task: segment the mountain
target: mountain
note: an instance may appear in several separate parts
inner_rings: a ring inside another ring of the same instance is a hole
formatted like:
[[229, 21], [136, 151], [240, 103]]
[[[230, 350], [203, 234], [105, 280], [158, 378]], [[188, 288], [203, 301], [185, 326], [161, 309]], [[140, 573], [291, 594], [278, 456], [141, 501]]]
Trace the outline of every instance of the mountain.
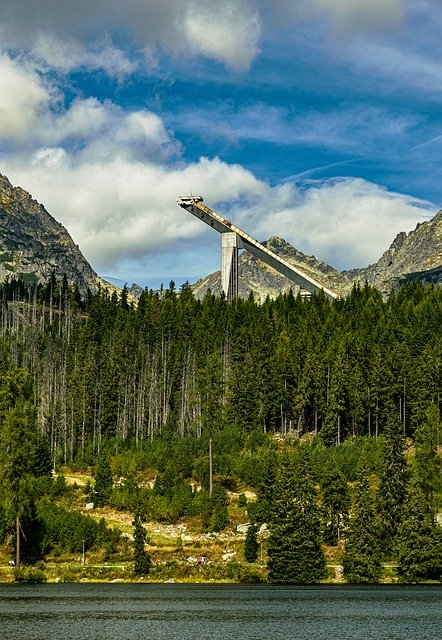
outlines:
[[[264, 300], [266, 296], [275, 297], [280, 293], [290, 290], [298, 291], [299, 287], [269, 266], [257, 259], [245, 250], [239, 258], [239, 292], [241, 296], [246, 297], [252, 292], [256, 300]], [[283, 239], [278, 237], [271, 237], [268, 241], [262, 243], [268, 248], [328, 288], [339, 293], [343, 292], [347, 280], [346, 276], [342, 276], [336, 269], [313, 256], [308, 256], [295, 248]], [[203, 297], [209, 289], [216, 294], [221, 293], [221, 283], [220, 270], [202, 279], [193, 286], [194, 293], [198, 297]], [[352, 288], [350, 283], [347, 288]]]
[[[100, 279], [86, 260], [64, 227], [59, 223], [28, 193], [19, 187], [13, 187], [7, 178], [0, 174], [0, 282], [9, 276], [21, 277], [27, 282], [46, 282], [53, 272], [59, 280], [66, 274], [69, 283], [77, 283], [81, 293], [85, 294], [88, 289], [95, 290], [100, 283], [111, 290], [116, 287]], [[347, 295], [354, 284], [367, 282], [381, 290], [385, 294], [402, 283], [411, 280], [442, 283], [442, 210], [430, 220], [419, 224], [410, 233], [400, 232], [389, 248], [376, 263], [365, 268], [348, 270], [340, 272], [314, 256], [307, 256], [279, 237], [271, 237], [264, 245], [330, 289], [341, 295]], [[240, 256], [239, 295], [247, 297], [252, 291], [256, 300], [264, 300], [266, 296], [275, 297], [281, 292], [292, 289], [296, 292], [299, 287], [245, 251]], [[202, 297], [209, 289], [217, 295], [222, 291], [219, 270], [197, 282], [193, 287], [196, 297]], [[128, 293], [137, 298], [143, 288], [133, 285]]]
[[27, 282], [46, 282], [53, 272], [58, 280], [66, 274], [69, 284], [77, 283], [81, 293], [85, 294], [88, 288], [94, 291], [97, 287], [99, 279], [65, 228], [50, 215], [43, 206], [33, 199], [30, 194], [19, 187], [13, 187], [7, 178], [0, 174], [0, 282], [9, 277], [21, 277]]
[[442, 267], [442, 209], [431, 220], [417, 224], [416, 228], [408, 234], [402, 232], [398, 234], [389, 248], [376, 263], [364, 269], [347, 272], [347, 276], [353, 274], [356, 280], [363, 280], [376, 287], [385, 293], [410, 277], [427, 282], [442, 282], [440, 271]]
[[[385, 294], [407, 280], [420, 280], [427, 283], [432, 282], [442, 283], [442, 210], [430, 220], [419, 224], [408, 234], [402, 232], [398, 234], [389, 248], [376, 263], [364, 268], [339, 271], [313, 256], [307, 256], [279, 237], [273, 237], [263, 244], [289, 262], [298, 267], [326, 287], [341, 295], [347, 295], [355, 283], [363, 284], [367, 282]], [[274, 297], [280, 293], [291, 289], [296, 292], [300, 289], [286, 278], [245, 251], [241, 255], [239, 261], [239, 295], [247, 297], [252, 291], [255, 299], [263, 301], [267, 295]], [[196, 296], [201, 297], [209, 290], [218, 295], [221, 290], [220, 270], [198, 281], [193, 287]]]

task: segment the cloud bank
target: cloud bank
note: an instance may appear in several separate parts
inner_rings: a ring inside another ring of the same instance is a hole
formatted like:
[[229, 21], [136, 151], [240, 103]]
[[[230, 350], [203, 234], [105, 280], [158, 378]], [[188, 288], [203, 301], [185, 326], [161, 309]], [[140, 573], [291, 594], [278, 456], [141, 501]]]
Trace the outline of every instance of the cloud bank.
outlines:
[[[44, 204], [55, 217], [66, 226], [96, 270], [102, 273], [115, 272], [123, 265], [157, 256], [159, 265], [165, 263], [164, 256], [176, 257], [177, 242], [186, 255], [201, 255], [200, 276], [213, 267], [206, 253], [199, 253], [211, 231], [176, 206], [175, 199], [191, 191], [202, 194], [210, 207], [223, 212], [260, 240], [273, 235], [284, 236], [291, 244], [340, 268], [363, 266], [377, 259], [401, 229], [408, 231], [432, 208], [431, 204], [355, 177], [321, 181], [293, 180], [271, 185], [241, 166], [214, 157], [186, 160], [185, 150], [174, 134], [176, 130], [236, 144], [255, 140], [272, 145], [293, 145], [351, 154], [384, 152], [388, 141], [404, 138], [420, 126], [419, 117], [378, 106], [355, 105], [303, 111], [265, 103], [219, 104], [197, 108], [182, 107], [167, 119], [146, 106], [123, 107], [114, 99], [98, 99], [92, 86], [85, 94], [70, 86], [70, 72], [103, 72], [120, 80], [151, 69], [164, 53], [176, 60], [193, 56], [216, 61], [238, 78], [250, 68], [265, 40], [276, 36], [276, 26], [299, 24], [320, 34], [346, 31], [348, 38], [332, 39], [319, 46], [339, 51], [340, 60], [351, 55], [361, 77], [374, 72], [433, 92], [441, 87], [440, 66], [415, 43], [410, 52], [397, 40], [387, 44], [374, 39], [367, 45], [365, 30], [399, 30], [406, 15], [414, 12], [416, 26], [422, 29], [421, 11], [412, 0], [276, 0], [271, 3], [234, 0], [227, 2], [184, 0], [118, 0], [39, 1], [3, 0], [0, 25], [0, 170]], [[425, 6], [433, 11], [433, 0], [426, 0]], [[355, 58], [353, 45], [362, 43]]]
[[217, 158], [202, 158], [196, 162], [184, 162], [181, 148], [161, 117], [146, 109], [127, 112], [113, 102], [77, 98], [65, 109], [56, 102], [53, 108], [50, 98], [57, 92], [30, 68], [23, 68], [3, 55], [0, 59], [0, 77], [9, 79], [8, 100], [0, 93], [0, 134], [9, 150], [0, 155], [2, 170], [16, 184], [30, 191], [70, 232], [94, 267], [101, 273], [115, 272], [120, 264], [170, 250], [178, 241], [193, 244], [197, 253], [199, 242], [211, 232], [176, 206], [175, 199], [191, 191], [202, 194], [209, 205], [221, 211], [228, 210], [231, 217], [253, 235], [265, 239], [272, 235], [283, 236], [301, 250], [315, 254], [339, 268], [361, 266], [378, 258], [399, 230], [410, 230], [422, 216], [422, 208], [431, 206], [405, 195], [389, 192], [374, 184], [353, 178], [319, 182], [287, 182], [271, 186], [241, 166], [224, 162]]
[[35, 58], [59, 71], [69, 71], [77, 68], [102, 69], [112, 75], [123, 75], [134, 70], [137, 62], [129, 58], [114, 42], [130, 40], [138, 53], [147, 52], [150, 57], [157, 48], [173, 55], [202, 55], [220, 62], [234, 69], [246, 69], [257, 53], [261, 34], [261, 22], [258, 10], [253, 3], [246, 0], [231, 0], [225, 4], [214, 0], [207, 0], [203, 3], [192, 0], [132, 0], [125, 2], [119, 0], [79, 0], [75, 2], [60, 2], [56, 0], [41, 0], [31, 3], [26, 0], [3, 0], [0, 27], [0, 40], [5, 48], [20, 49], [30, 52]]

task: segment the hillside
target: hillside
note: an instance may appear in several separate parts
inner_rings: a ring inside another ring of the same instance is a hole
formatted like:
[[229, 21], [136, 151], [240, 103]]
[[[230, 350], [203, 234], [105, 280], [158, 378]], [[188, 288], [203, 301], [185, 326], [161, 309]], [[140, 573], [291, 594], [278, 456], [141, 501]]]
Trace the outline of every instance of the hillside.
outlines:
[[43, 206], [33, 199], [31, 195], [19, 187], [13, 187], [7, 178], [0, 174], [0, 281], [4, 281], [7, 277], [22, 277], [26, 283], [45, 282], [54, 274], [57, 279], [61, 279], [65, 274], [70, 285], [76, 283], [81, 293], [85, 294], [88, 289], [95, 290], [99, 279], [65, 228], [50, 215]]

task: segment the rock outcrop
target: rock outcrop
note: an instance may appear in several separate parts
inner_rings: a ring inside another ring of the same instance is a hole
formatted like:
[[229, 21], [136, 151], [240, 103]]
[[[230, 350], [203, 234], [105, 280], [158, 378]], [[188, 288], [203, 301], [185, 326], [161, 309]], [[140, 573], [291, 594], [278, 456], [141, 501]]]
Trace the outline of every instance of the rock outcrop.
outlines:
[[30, 194], [19, 187], [13, 187], [7, 178], [0, 174], [0, 281], [4, 281], [7, 277], [23, 278], [26, 283], [46, 282], [53, 272], [58, 280], [65, 275], [70, 284], [76, 283], [81, 293], [85, 294], [87, 289], [96, 290], [99, 279], [65, 228], [50, 215], [42, 205], [32, 198]]
[[[296, 249], [284, 240], [273, 236], [264, 244], [287, 261], [298, 267], [326, 287], [343, 296], [348, 294], [355, 283], [363, 284], [367, 282], [385, 294], [407, 280], [420, 280], [424, 282], [442, 283], [442, 210], [431, 220], [418, 224], [415, 229], [408, 234], [404, 232], [399, 233], [389, 248], [376, 263], [364, 268], [348, 270], [340, 272], [313, 256], [308, 256]], [[243, 252], [240, 257], [239, 278], [239, 291], [241, 296], [246, 297], [252, 292], [256, 300], [263, 301], [267, 295], [274, 298], [280, 293], [291, 289], [296, 293], [299, 289], [296, 285], [270, 267], [266, 265], [247, 252]], [[197, 282], [193, 287], [196, 296], [201, 297], [209, 290], [218, 295], [221, 290], [220, 272], [218, 271]]]
[[[9, 277], [21, 277], [26, 282], [46, 282], [53, 272], [58, 280], [66, 274], [69, 284], [76, 283], [83, 295], [89, 289], [96, 290], [99, 283], [107, 288], [116, 289], [97, 276], [65, 228], [59, 223], [28, 193], [19, 187], [13, 187], [7, 178], [0, 174], [0, 282]], [[376, 263], [361, 269], [354, 269], [340, 272], [313, 256], [307, 256], [279, 237], [272, 237], [265, 244], [273, 251], [331, 290], [342, 296], [347, 295], [355, 283], [363, 284], [367, 282], [386, 294], [404, 282], [411, 280], [420, 280], [424, 282], [442, 283], [442, 210], [430, 220], [419, 224], [410, 233], [400, 232], [389, 248]], [[267, 296], [275, 297], [280, 293], [291, 289], [296, 293], [299, 289], [295, 284], [245, 251], [240, 256], [239, 294], [245, 298], [252, 292], [256, 300], [263, 301]], [[203, 297], [209, 289], [216, 294], [221, 293], [221, 280], [219, 271], [204, 278], [192, 286], [196, 297]], [[131, 297], [138, 297], [143, 289], [137, 285], [132, 285], [128, 292]]]

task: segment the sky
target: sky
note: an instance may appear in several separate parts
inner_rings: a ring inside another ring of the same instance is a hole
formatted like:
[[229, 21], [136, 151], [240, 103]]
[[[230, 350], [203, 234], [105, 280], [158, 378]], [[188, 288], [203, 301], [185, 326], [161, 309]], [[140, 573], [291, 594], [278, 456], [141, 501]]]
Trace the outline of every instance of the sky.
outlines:
[[441, 209], [442, 137], [441, 119], [442, 93], [442, 0], [143, 0], [0, 0], [0, 172], [33, 195], [67, 229], [95, 270], [104, 277], [155, 288], [161, 283], [194, 281], [220, 268], [220, 236], [176, 205], [177, 198], [191, 193], [204, 196], [204, 202], [259, 240], [280, 236], [308, 255], [314, 255], [339, 269], [365, 266], [377, 260], [400, 231], [410, 231]]

